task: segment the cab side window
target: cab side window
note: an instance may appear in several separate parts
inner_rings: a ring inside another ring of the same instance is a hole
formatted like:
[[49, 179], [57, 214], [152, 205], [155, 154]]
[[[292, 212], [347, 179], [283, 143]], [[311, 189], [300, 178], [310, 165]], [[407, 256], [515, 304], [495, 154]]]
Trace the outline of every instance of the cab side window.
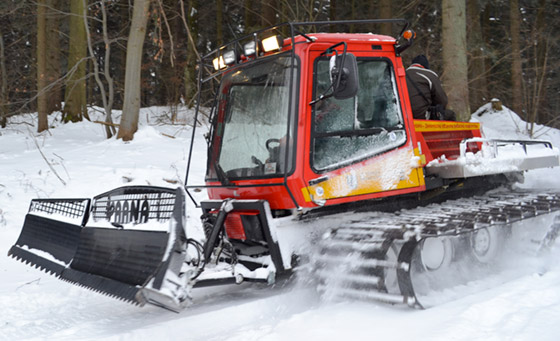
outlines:
[[[313, 110], [312, 159], [312, 166], [317, 172], [340, 167], [359, 161], [367, 157], [402, 145], [407, 140], [402, 120], [402, 115], [398, 99], [393, 70], [389, 60], [358, 58], [358, 69], [360, 89], [356, 97], [343, 100], [337, 100], [333, 97], [324, 99], [316, 103]], [[320, 58], [315, 64], [315, 78], [314, 90], [316, 95], [324, 93], [330, 87], [329, 63], [327, 58]]]

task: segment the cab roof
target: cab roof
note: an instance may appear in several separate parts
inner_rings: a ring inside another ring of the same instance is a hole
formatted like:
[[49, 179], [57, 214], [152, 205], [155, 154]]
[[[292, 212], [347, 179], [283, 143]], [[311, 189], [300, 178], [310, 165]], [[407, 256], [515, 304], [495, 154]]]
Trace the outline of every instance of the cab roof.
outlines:
[[[393, 45], [396, 43], [396, 39], [391, 36], [369, 33], [310, 33], [305, 36], [312, 38], [316, 41], [313, 42], [318, 42], [335, 43], [343, 41], [350, 42], [359, 42], [370, 43], [374, 42], [380, 44], [389, 44]], [[309, 41], [303, 36], [299, 35], [294, 38], [296, 43], [304, 41]], [[284, 40], [284, 44], [289, 46], [292, 39], [288, 38]]]

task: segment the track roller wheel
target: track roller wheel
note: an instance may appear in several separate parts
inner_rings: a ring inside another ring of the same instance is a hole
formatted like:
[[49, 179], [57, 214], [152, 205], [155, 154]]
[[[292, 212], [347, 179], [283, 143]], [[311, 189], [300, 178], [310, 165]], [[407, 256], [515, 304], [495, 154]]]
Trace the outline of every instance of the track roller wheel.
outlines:
[[471, 235], [470, 242], [472, 254], [477, 261], [484, 264], [489, 263], [494, 261], [501, 251], [505, 236], [500, 231], [498, 227], [492, 227], [488, 228], [479, 228]]
[[[393, 268], [384, 268], [384, 283], [385, 289], [388, 293], [395, 294], [400, 294], [400, 290], [398, 284], [397, 271]], [[394, 243], [390, 243], [392, 244], [389, 246], [385, 255], [385, 260], [389, 262], [398, 263], [398, 257], [400, 250], [401, 246]]]
[[451, 262], [453, 258], [454, 252], [453, 244], [449, 238], [441, 237], [430, 237], [423, 240], [420, 246], [420, 252], [422, 264], [426, 271], [435, 271], [447, 267]]

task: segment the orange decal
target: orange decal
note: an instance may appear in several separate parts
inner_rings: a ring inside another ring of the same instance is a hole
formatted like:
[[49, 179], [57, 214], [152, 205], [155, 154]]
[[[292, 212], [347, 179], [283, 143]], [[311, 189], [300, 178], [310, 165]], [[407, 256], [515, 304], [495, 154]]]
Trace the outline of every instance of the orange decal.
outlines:
[[414, 120], [414, 126], [416, 131], [419, 132], [447, 131], [475, 130], [480, 130], [480, 123], [470, 122], [460, 122], [444, 121], [422, 120]]

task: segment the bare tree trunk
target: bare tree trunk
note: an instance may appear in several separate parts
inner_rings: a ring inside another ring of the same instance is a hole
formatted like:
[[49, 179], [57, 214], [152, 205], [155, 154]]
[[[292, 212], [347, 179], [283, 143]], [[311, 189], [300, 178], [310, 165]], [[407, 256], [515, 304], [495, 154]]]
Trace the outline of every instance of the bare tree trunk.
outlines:
[[244, 0], [244, 20], [245, 28], [247, 32], [251, 32], [252, 31], [255, 24], [254, 15], [253, 10], [254, 12], [253, 4], [254, 0]]
[[5, 128], [7, 123], [8, 104], [7, 87], [7, 81], [6, 66], [5, 55], [4, 38], [2, 32], [0, 32], [0, 72], [1, 76], [0, 85], [0, 127]]
[[216, 0], [216, 38], [218, 46], [221, 46], [223, 43], [223, 1], [221, 0]]
[[534, 36], [535, 36], [534, 41], [537, 42], [535, 50], [535, 78], [532, 98], [532, 102], [530, 118], [530, 135], [533, 136], [534, 130], [534, 124], [539, 121], [539, 114], [545, 102], [546, 98], [547, 76], [546, 78], [547, 71], [548, 49], [548, 36], [545, 32], [546, 25], [545, 20], [545, 16], [546, 0], [539, 0]]
[[[350, 19], [355, 21], [357, 12], [356, 9], [356, 2], [355, 0], [351, 0], [350, 5]], [[355, 31], [355, 26], [354, 24], [350, 24], [349, 27], [349, 31], [350, 33], [354, 33]], [[313, 1], [310, 1], [310, 3], [313, 3]]]
[[467, 42], [470, 60], [469, 61], [469, 86], [470, 104], [477, 108], [490, 100], [488, 96], [485, 59], [485, 55], [484, 51], [485, 45], [482, 34], [482, 29], [480, 17], [480, 9], [478, 1], [467, 1], [468, 33], [468, 37]]
[[[126, 69], [126, 46], [121, 46], [124, 44], [118, 44], [117, 47], [113, 53], [115, 62], [114, 76], [115, 84], [115, 108], [122, 109], [124, 101], [124, 84]], [[129, 6], [121, 6], [118, 12], [119, 24], [117, 28], [122, 34], [124, 38], [130, 29], [131, 13]]]
[[131, 25], [127, 46], [127, 50], [125, 80], [125, 87], [123, 111], [118, 133], [117, 138], [127, 141], [132, 140], [138, 128], [138, 120], [139, 116], [141, 88], [140, 89], [141, 77], [141, 67], [143, 46], [146, 30], [150, 0], [135, 0]]
[[[186, 49], [187, 57], [186, 67], [184, 71], [185, 93], [185, 100], [189, 108], [192, 108], [194, 104], [194, 100], [197, 90], [196, 67], [197, 52], [196, 51], [196, 41], [193, 41], [193, 44], [188, 44]], [[197, 0], [189, 0], [187, 9], [188, 17], [185, 21], [188, 25], [187, 29], [191, 32], [194, 40], [198, 36], [196, 12], [193, 13], [192, 8], [197, 8], [198, 2]]]
[[83, 21], [87, 39], [87, 44], [94, 71], [94, 77], [101, 93], [102, 101], [106, 116], [106, 124], [105, 126], [107, 138], [111, 138], [116, 132], [112, 119], [112, 112], [114, 93], [113, 79], [110, 74], [110, 65], [111, 45], [107, 30], [107, 16], [104, 2], [102, 0], [100, 3], [102, 17], [103, 35], [103, 39], [105, 44], [104, 67], [103, 75], [107, 83], [107, 91], [100, 77], [99, 67], [93, 49], [87, 17], [87, 9], [86, 0], [83, 0], [84, 4]]
[[275, 0], [263, 0], [262, 3], [262, 12], [261, 21], [262, 27], [266, 27], [275, 25], [276, 21], [275, 14], [276, 9], [276, 5]]
[[47, 102], [48, 100], [47, 110], [48, 114], [61, 110], [62, 94], [61, 69], [60, 62], [60, 50], [59, 27], [59, 14], [54, 9], [60, 8], [60, 4], [58, 0], [47, 0], [47, 7], [46, 11], [47, 15], [47, 32], [46, 30], [48, 44], [47, 49], [47, 77], [49, 90]]
[[47, 94], [46, 88], [48, 83], [47, 78], [47, 39], [46, 29], [47, 31], [46, 22], [46, 0], [39, 0], [37, 3], [37, 99], [38, 121], [38, 133], [48, 129]]
[[512, 54], [511, 74], [512, 88], [512, 110], [520, 115], [522, 115], [523, 110], [523, 102], [522, 79], [522, 65], [520, 47], [520, 17], [518, 0], [510, 0], [510, 30]]
[[[284, 0], [279, 0], [277, 1], [278, 5], [279, 9], [278, 8], [279, 14], [279, 21], [280, 23], [289, 22], [289, 17], [288, 10], [289, 12], [288, 3]], [[283, 37], [289, 36], [289, 30], [290, 30], [288, 26], [282, 26], [280, 29], [281, 33]], [[333, 0], [331, 0], [331, 4]]]
[[466, 8], [465, 0], [442, 0], [442, 36], [444, 80], [444, 86], [449, 99], [449, 108], [456, 112], [458, 120], [463, 121], [470, 121], [469, 95], [468, 90], [468, 69], [466, 51]]
[[88, 118], [87, 114], [86, 91], [86, 53], [87, 49], [85, 28], [83, 22], [83, 18], [84, 4], [82, 0], [71, 0], [70, 5], [71, 16], [70, 17], [70, 37], [68, 61], [68, 71], [69, 75], [66, 84], [64, 114], [64, 122], [74, 122], [81, 121], [84, 117]]
[[[334, 21], [337, 20], [337, 1], [335, 0], [330, 0], [329, 13], [329, 19], [330, 21]], [[329, 28], [330, 32], [335, 32], [337, 31], [335, 25], [329, 25]]]
[[182, 34], [181, 20], [180, 16], [173, 15], [169, 17], [166, 13], [172, 14], [176, 13], [180, 13], [180, 6], [178, 2], [174, 0], [158, 0], [159, 13], [158, 14], [165, 25], [166, 30], [162, 32], [162, 36], [163, 46], [168, 47], [163, 53], [163, 57], [164, 61], [161, 66], [160, 76], [162, 80], [162, 90], [163, 99], [169, 107], [171, 115], [171, 121], [176, 122], [178, 106], [183, 96], [182, 89], [185, 74], [186, 62], [185, 36]]
[[[391, 9], [392, 0], [380, 0], [379, 7], [379, 18], [382, 19], [391, 19], [392, 17], [392, 7]], [[392, 25], [389, 23], [385, 23], [387, 24], [382, 24], [381, 27], [380, 33], [384, 35], [392, 36]]]

